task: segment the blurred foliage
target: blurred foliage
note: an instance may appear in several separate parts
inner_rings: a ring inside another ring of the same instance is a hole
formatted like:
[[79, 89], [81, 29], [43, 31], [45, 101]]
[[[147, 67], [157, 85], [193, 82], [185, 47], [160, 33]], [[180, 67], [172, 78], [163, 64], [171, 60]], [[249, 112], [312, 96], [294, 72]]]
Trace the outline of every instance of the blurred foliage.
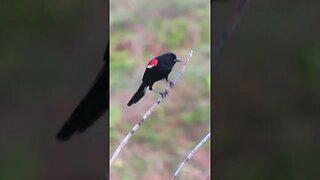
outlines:
[[[183, 122], [194, 124], [195, 123], [202, 123], [206, 124], [208, 123], [208, 119], [210, 119], [210, 115], [208, 111], [207, 110], [208, 107], [207, 104], [201, 105], [200, 103], [199, 107], [198, 107], [192, 111], [183, 112], [181, 116]], [[209, 126], [208, 124], [208, 128], [209, 130]]]
[[170, 21], [170, 24], [162, 25], [163, 26], [161, 27], [166, 26], [170, 28], [166, 29], [157, 28], [158, 32], [163, 32], [163, 33], [159, 35], [160, 43], [163, 43], [166, 47], [171, 48], [173, 48], [181, 46], [183, 42], [187, 40], [189, 36], [188, 31], [188, 27], [187, 20], [177, 19], [173, 19], [175, 20]]
[[0, 160], [0, 179], [8, 179], [17, 180], [24, 179], [28, 180], [37, 179], [38, 177], [37, 173], [38, 174], [40, 158], [38, 150], [36, 149], [28, 143], [24, 142], [20, 142], [20, 143], [13, 144], [5, 146], [1, 149]]
[[320, 44], [313, 44], [315, 45], [308, 46], [303, 50], [303, 54], [300, 60], [300, 64], [298, 64], [302, 67], [302, 71], [303, 71], [301, 74], [304, 78], [305, 81], [310, 82], [319, 81], [320, 79], [320, 70], [319, 72], [320, 66], [320, 60], [319, 62], [320, 56]]
[[110, 112], [110, 119], [114, 120], [112, 121], [111, 121], [109, 125], [111, 129], [112, 128], [113, 128], [122, 117], [122, 111], [121, 107], [117, 106], [113, 106], [112, 110]]
[[[194, 147], [209, 130], [210, 98], [210, 13], [209, 2], [202, 2], [194, 0], [178, 0], [165, 2], [158, 0], [153, 1], [141, 0], [137, 1], [128, 0], [124, 1], [111, 1], [110, 24], [110, 52], [111, 60], [110, 69], [111, 105], [110, 124], [112, 125], [110, 133], [111, 140], [110, 153], [114, 151], [126, 134], [130, 132], [133, 126], [155, 101], [158, 95], [147, 90], [145, 97], [131, 108], [126, 106], [127, 102], [135, 92], [140, 84], [145, 67], [149, 60], [166, 52], [174, 52], [180, 59], [184, 59], [189, 51], [193, 50], [194, 54], [185, 72], [170, 95], [156, 110], [141, 127], [122, 151], [115, 163], [124, 162], [123, 166], [119, 167], [115, 165], [111, 169], [111, 175], [112, 179], [145, 179], [153, 179], [157, 177], [163, 179], [169, 178], [187, 153]], [[200, 171], [204, 177], [209, 167], [209, 158], [200, 160], [205, 166], [192, 166], [192, 172]], [[168, 78], [173, 79], [181, 67], [178, 62]], [[163, 91], [166, 85], [164, 81], [155, 84], [154, 89]], [[209, 155], [208, 146], [204, 151]]]
[[130, 59], [129, 53], [126, 51], [117, 51], [112, 54], [112, 61], [110, 64], [110, 74], [113, 74], [112, 78], [110, 78], [110, 84], [114, 85], [116, 83], [120, 83], [122, 80], [121, 73], [122, 75], [121, 71], [125, 71], [130, 73], [134, 68], [134, 63]]

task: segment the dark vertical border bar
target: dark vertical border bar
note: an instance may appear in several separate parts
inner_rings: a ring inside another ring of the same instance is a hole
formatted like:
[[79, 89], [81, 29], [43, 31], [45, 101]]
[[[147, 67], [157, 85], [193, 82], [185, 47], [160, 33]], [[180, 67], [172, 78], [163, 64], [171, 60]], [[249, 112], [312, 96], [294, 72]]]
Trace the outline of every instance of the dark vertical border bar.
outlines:
[[214, 44], [213, 41], [214, 40], [213, 35], [213, 0], [211, 0], [210, 5], [210, 46], [211, 44], [210, 51], [210, 57], [211, 61], [210, 66], [210, 76], [211, 74], [210, 81], [210, 130], [211, 134], [210, 143], [210, 177], [212, 180], [213, 166], [213, 141], [215, 133], [213, 128], [213, 99], [213, 77], [214, 79], [213, 72], [214, 66], [213, 53], [212, 49]]
[[106, 168], [105, 180], [109, 179], [110, 172], [109, 171], [109, 162], [110, 156], [109, 158], [110, 150], [110, 146], [109, 148], [110, 142], [109, 128], [110, 126], [110, 118], [109, 114], [110, 110], [110, 38], [109, 40], [110, 34], [109, 36], [110, 30], [110, 0], [107, 0], [107, 25], [107, 41], [104, 59], [106, 61], [108, 82], [105, 82], [109, 84], [108, 85], [107, 97], [108, 105], [106, 121], [107, 121], [106, 126], [106, 131], [107, 137], [106, 141], [107, 145], [107, 151]]

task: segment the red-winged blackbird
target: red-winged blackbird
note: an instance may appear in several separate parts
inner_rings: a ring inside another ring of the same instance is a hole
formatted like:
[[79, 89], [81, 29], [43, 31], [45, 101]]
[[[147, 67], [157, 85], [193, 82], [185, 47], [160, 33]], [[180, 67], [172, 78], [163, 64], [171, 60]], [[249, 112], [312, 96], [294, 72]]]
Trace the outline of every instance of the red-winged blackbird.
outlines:
[[176, 62], [180, 62], [180, 61], [176, 56], [174, 53], [166, 53], [151, 60], [147, 65], [145, 72], [143, 76], [141, 85], [137, 91], [130, 100], [127, 105], [130, 106], [133, 104], [137, 103], [144, 95], [147, 87], [149, 87], [149, 90], [152, 91], [152, 87], [154, 83], [160, 80], [164, 79], [168, 82], [169, 82], [172, 87], [173, 83], [168, 80], [168, 76]]
[[109, 96], [107, 96], [108, 92], [108, 81], [109, 67], [108, 69], [109, 61], [109, 41], [105, 51], [104, 58], [104, 65], [102, 69], [98, 75], [92, 87], [84, 98], [72, 113], [68, 120], [66, 121], [61, 129], [56, 136], [58, 140], [63, 141], [67, 140], [76, 132], [83, 132], [96, 121], [99, 117], [103, 115], [108, 108]]

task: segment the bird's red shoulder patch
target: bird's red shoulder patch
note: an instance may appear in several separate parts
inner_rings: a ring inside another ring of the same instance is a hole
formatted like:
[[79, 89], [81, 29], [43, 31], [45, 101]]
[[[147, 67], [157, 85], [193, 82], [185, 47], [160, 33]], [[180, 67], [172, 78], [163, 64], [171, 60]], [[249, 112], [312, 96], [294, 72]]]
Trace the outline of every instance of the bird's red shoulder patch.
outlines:
[[156, 59], [153, 59], [148, 63], [147, 68], [149, 68], [149, 69], [154, 67], [157, 66], [158, 62], [159, 61], [155, 58]]

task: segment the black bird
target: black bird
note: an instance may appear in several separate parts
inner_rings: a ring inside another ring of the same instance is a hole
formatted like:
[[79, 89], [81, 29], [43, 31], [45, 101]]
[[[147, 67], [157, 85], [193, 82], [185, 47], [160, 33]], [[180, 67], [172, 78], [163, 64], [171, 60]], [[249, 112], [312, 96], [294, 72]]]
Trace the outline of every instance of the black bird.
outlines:
[[[137, 91], [130, 100], [127, 105], [130, 106], [133, 104], [137, 103], [144, 95], [147, 87], [149, 87], [149, 90], [152, 91], [152, 87], [154, 83], [160, 80], [164, 79], [171, 84], [169, 85], [172, 86], [173, 84], [172, 82], [168, 80], [168, 76], [176, 62], [180, 62], [180, 61], [176, 56], [174, 53], [166, 53], [151, 60], [147, 65], [145, 72], [143, 76], [141, 85]], [[159, 94], [163, 95], [162, 93]]]
[[65, 141], [69, 139], [74, 133], [78, 132], [80, 133], [84, 131], [96, 121], [101, 116], [105, 113], [109, 106], [108, 86], [109, 64], [109, 42], [105, 50], [104, 59], [104, 64], [95, 81], [93, 85], [89, 91], [72, 113], [68, 120], [66, 121], [61, 129], [56, 136], [57, 139], [61, 141]]

